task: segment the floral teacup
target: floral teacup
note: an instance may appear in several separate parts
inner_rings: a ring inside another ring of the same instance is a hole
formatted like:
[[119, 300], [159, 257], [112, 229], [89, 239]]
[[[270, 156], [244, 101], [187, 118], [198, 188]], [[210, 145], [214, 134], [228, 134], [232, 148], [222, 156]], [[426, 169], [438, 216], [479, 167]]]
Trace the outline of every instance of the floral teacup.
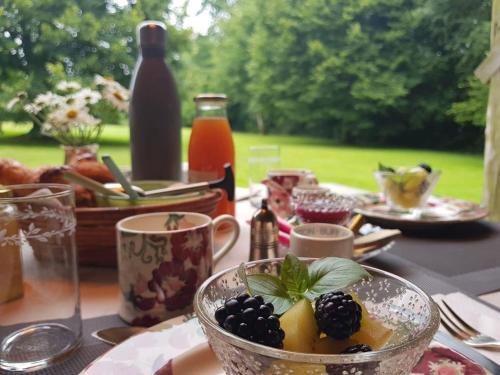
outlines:
[[272, 170], [268, 171], [268, 179], [261, 182], [268, 187], [268, 199], [269, 205], [275, 214], [283, 218], [287, 218], [293, 215], [293, 208], [291, 204], [291, 195], [294, 188], [299, 186], [304, 187], [313, 186], [317, 186], [318, 182], [315, 176], [311, 171], [303, 169], [286, 169], [281, 170]]
[[[119, 315], [127, 322], [133, 325], [150, 326], [179, 315], [191, 312], [193, 297], [199, 285], [211, 275], [214, 264], [233, 247], [239, 236], [239, 224], [231, 215], [221, 215], [213, 220], [208, 216], [196, 213], [180, 212], [141, 214], [126, 218], [117, 223], [117, 246], [119, 277], [121, 296]], [[214, 232], [222, 223], [229, 223], [233, 229], [231, 237], [223, 247], [214, 254]]]

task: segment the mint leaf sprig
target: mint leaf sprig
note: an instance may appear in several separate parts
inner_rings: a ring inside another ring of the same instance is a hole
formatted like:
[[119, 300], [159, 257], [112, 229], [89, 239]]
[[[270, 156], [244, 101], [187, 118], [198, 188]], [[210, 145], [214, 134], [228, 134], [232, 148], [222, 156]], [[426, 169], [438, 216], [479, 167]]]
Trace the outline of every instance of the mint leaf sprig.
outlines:
[[381, 172], [388, 172], [395, 173], [395, 169], [392, 167], [383, 165], [383, 164], [379, 162], [378, 165], [378, 170]]
[[308, 266], [292, 254], [288, 254], [282, 265], [279, 277], [265, 273], [251, 274], [246, 274], [244, 263], [239, 266], [238, 273], [242, 281], [251, 295], [261, 295], [265, 301], [272, 303], [276, 314], [283, 314], [298, 301], [305, 298], [312, 301], [327, 292], [344, 288], [370, 275], [365, 269], [355, 262], [348, 259], [332, 257], [323, 258], [313, 262]]

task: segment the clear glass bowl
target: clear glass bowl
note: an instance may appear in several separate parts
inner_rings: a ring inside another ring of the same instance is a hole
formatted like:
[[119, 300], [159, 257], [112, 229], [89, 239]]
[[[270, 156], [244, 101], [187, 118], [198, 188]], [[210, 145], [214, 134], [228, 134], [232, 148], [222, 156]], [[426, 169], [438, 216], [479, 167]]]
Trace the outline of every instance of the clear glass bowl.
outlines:
[[435, 171], [429, 174], [425, 171], [410, 171], [402, 173], [394, 172], [383, 172], [377, 171], [373, 173], [390, 208], [396, 210], [405, 211], [424, 207], [427, 202], [439, 179], [441, 172]]
[[[214, 317], [215, 310], [223, 304], [225, 300], [243, 292], [245, 288], [237, 273], [237, 267], [230, 268], [212, 276], [203, 283], [195, 295], [194, 308], [212, 349], [220, 361], [227, 375], [257, 375], [268, 374], [293, 375], [380, 374], [394, 375], [409, 374], [429, 344], [439, 325], [439, 315], [436, 305], [426, 293], [411, 283], [395, 275], [370, 267], [364, 266], [373, 278], [369, 280], [362, 280], [344, 291], [355, 291], [363, 301], [372, 316], [382, 321], [394, 330], [393, 337], [384, 349], [367, 353], [330, 355], [299, 353], [276, 349], [250, 342], [228, 332], [219, 327]], [[267, 272], [278, 275], [283, 259], [267, 259], [245, 264], [247, 273]], [[315, 260], [308, 258], [307, 263]]]
[[292, 201], [295, 214], [301, 223], [325, 223], [341, 225], [346, 225], [349, 221], [353, 210], [357, 202], [352, 198], [334, 193], [327, 190], [299, 190], [293, 189]]

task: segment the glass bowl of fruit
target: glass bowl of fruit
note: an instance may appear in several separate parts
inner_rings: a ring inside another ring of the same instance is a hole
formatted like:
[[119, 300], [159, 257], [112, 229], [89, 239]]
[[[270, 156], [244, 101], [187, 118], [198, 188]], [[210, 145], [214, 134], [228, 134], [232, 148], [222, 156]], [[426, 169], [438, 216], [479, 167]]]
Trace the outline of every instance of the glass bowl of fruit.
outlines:
[[422, 163], [415, 167], [400, 167], [396, 169], [379, 164], [379, 170], [375, 172], [375, 177], [385, 198], [388, 205], [392, 210], [399, 211], [409, 211], [424, 207], [428, 199], [436, 185], [441, 174], [441, 171], [433, 171], [428, 164]]
[[298, 259], [290, 254], [284, 259], [269, 259], [248, 263], [222, 271], [206, 280], [198, 290], [194, 300], [195, 311], [212, 348], [227, 375], [246, 375], [279, 374], [284, 375], [409, 374], [429, 344], [439, 325], [439, 314], [435, 305], [428, 295], [411, 283], [395, 275], [342, 258]]
[[349, 222], [353, 209], [355, 208], [356, 202], [353, 198], [335, 193], [328, 190], [294, 190], [292, 196], [292, 201], [296, 216], [301, 223], [325, 223], [341, 225], [345, 225]]

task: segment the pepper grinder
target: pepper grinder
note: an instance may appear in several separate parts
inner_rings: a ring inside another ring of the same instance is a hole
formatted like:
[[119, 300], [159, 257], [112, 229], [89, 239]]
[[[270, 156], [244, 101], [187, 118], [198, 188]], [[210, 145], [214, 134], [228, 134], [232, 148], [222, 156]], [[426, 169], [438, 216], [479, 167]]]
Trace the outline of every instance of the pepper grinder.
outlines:
[[252, 217], [251, 224], [251, 244], [249, 261], [253, 261], [262, 259], [275, 258], [278, 256], [278, 236], [279, 230], [275, 214], [271, 211], [268, 205], [267, 199], [262, 199], [261, 206]]

